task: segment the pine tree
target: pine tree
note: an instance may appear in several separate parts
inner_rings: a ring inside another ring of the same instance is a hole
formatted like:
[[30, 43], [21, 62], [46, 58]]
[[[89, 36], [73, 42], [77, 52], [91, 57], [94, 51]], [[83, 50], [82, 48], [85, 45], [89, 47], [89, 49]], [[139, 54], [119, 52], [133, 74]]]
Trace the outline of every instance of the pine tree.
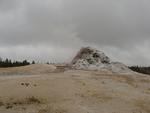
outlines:
[[35, 61], [32, 61], [32, 64], [35, 64]]

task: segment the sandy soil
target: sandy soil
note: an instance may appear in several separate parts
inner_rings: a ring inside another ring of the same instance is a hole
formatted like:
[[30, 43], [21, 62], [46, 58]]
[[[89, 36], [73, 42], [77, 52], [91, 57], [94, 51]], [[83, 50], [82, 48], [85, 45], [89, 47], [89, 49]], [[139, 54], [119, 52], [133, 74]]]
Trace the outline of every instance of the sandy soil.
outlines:
[[[41, 65], [37, 66], [36, 64], [37, 68], [31, 66], [30, 70], [25, 70], [28, 72], [24, 74], [26, 74], [31, 71], [33, 71], [33, 67], [35, 72], [34, 75], [24, 76], [15, 76], [11, 77], [11, 76], [0, 77], [0, 113], [150, 113], [150, 76], [148, 76], [137, 74], [132, 75], [126, 74], [115, 74], [101, 72], [91, 71], [73, 71], [73, 70], [62, 72], [47, 72], [48, 68], [51, 69], [51, 67]], [[7, 69], [8, 72], [11, 72], [12, 69]], [[17, 68], [17, 72], [21, 69]], [[13, 69], [14, 74], [16, 69]], [[5, 70], [0, 69], [1, 72]], [[42, 70], [42, 74], [41, 72], [38, 70]], [[5, 71], [6, 74], [6, 68]]]

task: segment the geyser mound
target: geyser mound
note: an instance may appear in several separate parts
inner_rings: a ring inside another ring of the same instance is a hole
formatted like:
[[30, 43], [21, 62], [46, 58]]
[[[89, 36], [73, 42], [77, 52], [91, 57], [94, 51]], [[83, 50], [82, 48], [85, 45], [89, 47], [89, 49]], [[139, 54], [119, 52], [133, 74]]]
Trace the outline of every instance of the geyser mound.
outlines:
[[127, 66], [122, 63], [118, 62], [113, 62], [109, 57], [105, 55], [105, 53], [96, 49], [89, 47], [84, 47], [80, 49], [80, 50], [74, 58], [71, 63], [71, 67], [74, 69], [87, 70], [101, 70], [103, 69], [108, 70], [114, 72], [124, 73], [128, 73], [132, 72]]

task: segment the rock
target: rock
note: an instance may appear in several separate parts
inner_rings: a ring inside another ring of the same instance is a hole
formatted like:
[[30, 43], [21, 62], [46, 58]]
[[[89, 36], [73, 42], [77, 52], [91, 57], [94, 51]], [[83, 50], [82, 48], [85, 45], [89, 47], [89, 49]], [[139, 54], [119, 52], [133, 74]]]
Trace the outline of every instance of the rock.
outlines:
[[112, 62], [111, 59], [107, 56], [106, 56], [104, 52], [94, 49], [90, 47], [83, 47], [77, 54], [74, 58], [71, 63], [71, 67], [74, 69], [92, 70], [100, 70], [105, 69], [110, 71], [115, 72], [125, 73], [132, 72], [127, 66], [122, 63], [118, 62]]
[[75, 63], [79, 61], [77, 60], [81, 60], [81, 62], [85, 62], [84, 61], [90, 64], [103, 63], [110, 63], [110, 61], [109, 57], [108, 57], [102, 52], [95, 49], [93, 49], [89, 47], [84, 47], [86, 48], [82, 48], [77, 54], [76, 57], [72, 60], [72, 64], [76, 64]]

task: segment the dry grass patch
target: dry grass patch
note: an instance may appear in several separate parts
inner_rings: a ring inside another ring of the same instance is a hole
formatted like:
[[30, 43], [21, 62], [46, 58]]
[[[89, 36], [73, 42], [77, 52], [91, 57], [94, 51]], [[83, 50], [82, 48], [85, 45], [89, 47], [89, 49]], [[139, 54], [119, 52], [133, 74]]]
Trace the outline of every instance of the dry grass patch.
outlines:
[[14, 100], [13, 104], [18, 105], [29, 104], [27, 105], [34, 104], [40, 104], [44, 103], [44, 99], [39, 98], [32, 96], [30, 97], [28, 97], [24, 99], [15, 101]]
[[115, 80], [115, 81], [127, 84], [135, 88], [137, 88], [138, 87], [137, 82], [132, 76], [133, 75], [129, 76], [131, 75], [119, 74], [120, 75], [114, 74], [93, 74], [96, 76], [92, 76], [93, 79], [98, 80], [107, 79], [111, 80]]
[[4, 105], [4, 104], [1, 100], [0, 103], [0, 107]]
[[114, 81], [115, 80], [119, 82], [122, 82], [134, 87], [137, 88], [137, 85], [135, 80], [133, 80], [135, 79], [131, 77], [133, 76], [127, 75], [116, 75], [112, 77]]
[[26, 98], [27, 105], [28, 104], [41, 104], [42, 102], [42, 100], [33, 96], [32, 97]]
[[74, 95], [81, 97], [81, 98], [87, 100], [85, 99], [92, 100], [93, 100], [101, 102], [106, 102], [111, 101], [114, 97], [111, 96], [107, 94], [100, 92], [102, 93], [100, 93], [96, 91], [94, 91], [88, 90], [88, 91], [84, 93], [79, 93]]
[[150, 88], [149, 88], [143, 91], [145, 92], [143, 93], [150, 94]]
[[113, 99], [114, 98], [110, 96], [102, 93], [99, 94], [99, 93], [94, 92], [90, 94], [91, 97], [96, 99], [102, 102], [106, 102], [109, 101]]
[[150, 80], [148, 79], [141, 79], [140, 82], [145, 83], [150, 83]]
[[67, 113], [69, 112], [65, 109], [61, 107], [55, 106], [56, 107], [52, 106], [47, 106], [47, 107], [38, 111], [38, 113]]
[[148, 100], [136, 100], [135, 105], [141, 109], [141, 110], [147, 112], [145, 113], [150, 113], [150, 101]]
[[33, 105], [44, 104], [45, 102], [45, 100], [43, 99], [32, 96], [30, 97], [28, 97], [24, 99], [16, 100], [11, 99], [7, 102], [4, 102], [0, 101], [0, 107], [3, 106], [7, 109], [11, 109], [16, 106], [27, 105]]

